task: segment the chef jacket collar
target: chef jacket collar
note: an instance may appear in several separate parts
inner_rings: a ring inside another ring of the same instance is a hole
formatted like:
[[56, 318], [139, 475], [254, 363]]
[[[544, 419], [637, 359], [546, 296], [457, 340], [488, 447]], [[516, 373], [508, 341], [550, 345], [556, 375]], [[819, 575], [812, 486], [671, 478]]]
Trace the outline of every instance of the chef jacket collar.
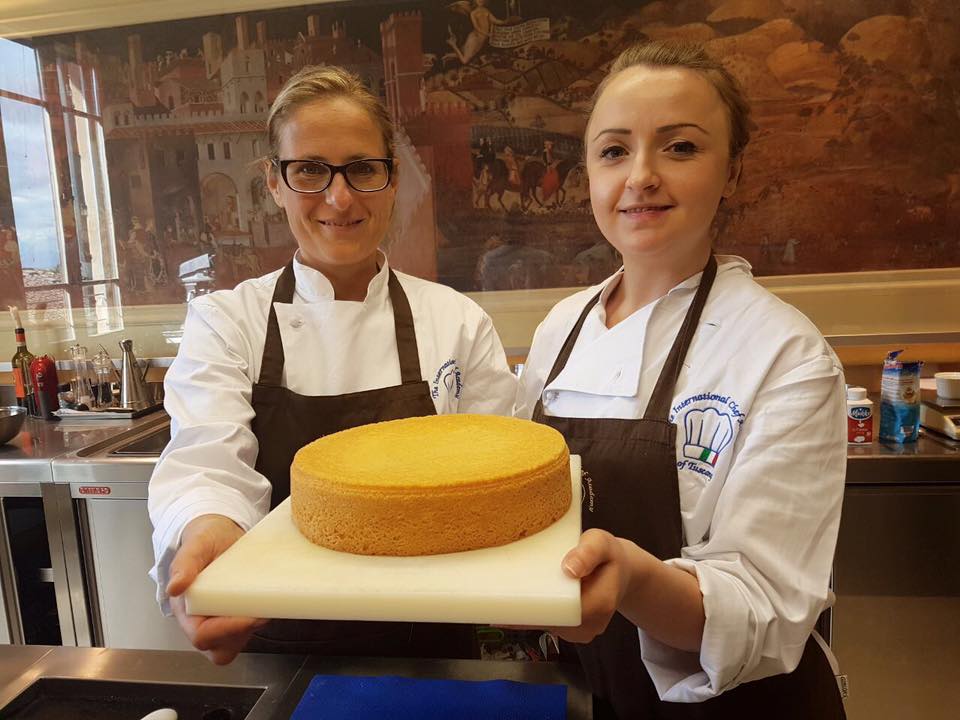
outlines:
[[[622, 265], [613, 275], [604, 282], [599, 301], [593, 311], [601, 322], [605, 324], [606, 320], [605, 306], [610, 296], [622, 279], [624, 269]], [[752, 268], [748, 261], [741, 257], [732, 255], [717, 255], [718, 271], [738, 269], [748, 275], [752, 275]], [[664, 298], [687, 291], [695, 291], [699, 286], [702, 275], [702, 271], [687, 278], [668, 291], [665, 295], [649, 304], [655, 307]]]
[[[567, 391], [601, 396], [632, 397], [638, 392], [645, 343], [650, 320], [653, 314], [661, 304], [694, 291], [699, 287], [702, 272], [693, 275], [679, 283], [665, 295], [639, 309], [613, 328], [605, 329], [605, 302], [621, 280], [623, 271], [622, 267], [605, 282], [599, 301], [588, 316], [581, 331], [583, 338], [581, 348], [576, 348], [567, 364], [556, 378], [545, 389], [546, 401], [551, 398], [550, 392]], [[750, 273], [749, 263], [737, 256], [718, 256], [718, 264], [723, 266], [722, 271], [734, 270]], [[636, 343], [637, 352], [625, 355], [617, 350], [625, 342]], [[621, 357], [621, 362], [611, 365], [609, 357]]]
[[[300, 253], [298, 249], [294, 257], [294, 269], [296, 284], [296, 293], [305, 303], [331, 302], [335, 300], [335, 293], [331, 283], [323, 273], [304, 264], [300, 258]], [[370, 281], [363, 304], [366, 305], [385, 296], [387, 292], [388, 266], [386, 255], [378, 249], [377, 261], [379, 269], [377, 273]]]

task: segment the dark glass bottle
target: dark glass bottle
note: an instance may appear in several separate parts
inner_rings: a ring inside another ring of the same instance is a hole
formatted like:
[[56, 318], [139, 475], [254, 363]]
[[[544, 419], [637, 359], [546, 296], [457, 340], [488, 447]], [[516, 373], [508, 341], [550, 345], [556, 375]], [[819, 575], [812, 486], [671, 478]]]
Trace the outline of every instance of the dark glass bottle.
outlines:
[[42, 355], [33, 359], [30, 366], [30, 372], [37, 409], [36, 417], [48, 420], [60, 420], [52, 413], [59, 409], [58, 391], [59, 391], [58, 377], [55, 362], [51, 356]]
[[11, 361], [15, 384], [15, 390], [18, 405], [27, 409], [30, 414], [36, 416], [38, 411], [32, 385], [30, 371], [30, 364], [34, 360], [34, 356], [27, 348], [24, 328], [18, 326], [15, 330], [17, 349]]

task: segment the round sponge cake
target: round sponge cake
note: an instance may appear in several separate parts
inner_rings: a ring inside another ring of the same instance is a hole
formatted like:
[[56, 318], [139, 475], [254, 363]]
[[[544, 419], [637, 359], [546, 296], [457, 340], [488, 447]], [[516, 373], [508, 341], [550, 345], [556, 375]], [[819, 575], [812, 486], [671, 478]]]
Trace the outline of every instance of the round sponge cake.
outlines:
[[293, 519], [302, 534], [315, 543], [335, 550], [359, 554], [407, 556], [457, 552], [505, 544], [536, 533], [559, 519], [569, 508], [572, 497], [568, 450], [562, 435], [550, 427], [525, 420], [487, 415], [440, 415], [390, 421], [356, 427], [323, 437], [298, 450], [291, 468], [291, 498]]

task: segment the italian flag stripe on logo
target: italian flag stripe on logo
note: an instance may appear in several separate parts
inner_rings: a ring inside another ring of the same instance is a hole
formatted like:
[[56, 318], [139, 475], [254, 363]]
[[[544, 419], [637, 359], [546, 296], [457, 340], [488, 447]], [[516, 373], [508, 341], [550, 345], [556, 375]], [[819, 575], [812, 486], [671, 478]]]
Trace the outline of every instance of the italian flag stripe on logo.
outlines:
[[718, 457], [718, 453], [713, 451], [708, 448], [703, 448], [699, 457], [699, 460], [707, 462], [712, 465], [714, 465]]

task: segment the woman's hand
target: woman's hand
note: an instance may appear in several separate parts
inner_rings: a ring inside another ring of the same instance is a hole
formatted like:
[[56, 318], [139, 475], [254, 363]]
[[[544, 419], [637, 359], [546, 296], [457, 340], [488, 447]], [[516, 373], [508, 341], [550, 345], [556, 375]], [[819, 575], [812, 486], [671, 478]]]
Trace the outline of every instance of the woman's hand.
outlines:
[[192, 520], [185, 528], [182, 534], [180, 548], [171, 563], [170, 578], [167, 588], [173, 613], [180, 626], [194, 647], [202, 651], [214, 664], [223, 665], [232, 661], [248, 642], [255, 629], [264, 625], [268, 621], [260, 619], [237, 617], [208, 617], [187, 614], [183, 594], [201, 571], [235, 542], [245, 532], [229, 518], [219, 515], [203, 515]]
[[665, 644], [685, 651], [698, 652], [701, 644], [705, 617], [702, 594], [696, 576], [676, 567], [664, 563], [634, 543], [599, 529], [590, 529], [582, 534], [577, 546], [568, 552], [561, 564], [567, 575], [581, 580], [581, 624], [576, 627], [549, 628], [550, 632], [570, 642], [587, 643], [605, 631], [614, 613], [619, 612], [629, 621]]
[[581, 624], [576, 627], [550, 628], [552, 633], [570, 642], [588, 643], [605, 630], [614, 614], [618, 611], [630, 584], [631, 565], [628, 561], [629, 545], [639, 551], [636, 546], [603, 530], [591, 529], [582, 534], [578, 545], [567, 553], [562, 562], [563, 571], [571, 577], [581, 580]]

